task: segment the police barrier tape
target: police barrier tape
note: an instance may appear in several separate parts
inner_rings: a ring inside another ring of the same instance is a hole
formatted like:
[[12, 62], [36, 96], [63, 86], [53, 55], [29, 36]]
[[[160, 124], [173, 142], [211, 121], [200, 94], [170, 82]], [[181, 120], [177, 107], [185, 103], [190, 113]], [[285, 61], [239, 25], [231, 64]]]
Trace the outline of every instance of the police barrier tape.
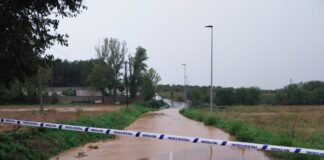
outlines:
[[320, 150], [303, 148], [299, 148], [282, 146], [263, 144], [249, 143], [232, 141], [201, 138], [181, 136], [156, 133], [144, 132], [136, 131], [122, 130], [112, 129], [100, 128], [80, 126], [51, 123], [38, 122], [34, 121], [29, 121], [12, 119], [8, 119], [0, 118], [2, 123], [20, 125], [24, 126], [41, 127], [46, 128], [66, 130], [83, 132], [87, 132], [103, 134], [109, 134], [113, 135], [126, 136], [147, 138], [163, 140], [168, 140], [185, 142], [198, 143], [212, 145], [228, 146], [240, 148], [263, 150], [279, 152], [290, 152], [300, 154], [306, 154], [311, 155], [324, 156], [324, 150]]

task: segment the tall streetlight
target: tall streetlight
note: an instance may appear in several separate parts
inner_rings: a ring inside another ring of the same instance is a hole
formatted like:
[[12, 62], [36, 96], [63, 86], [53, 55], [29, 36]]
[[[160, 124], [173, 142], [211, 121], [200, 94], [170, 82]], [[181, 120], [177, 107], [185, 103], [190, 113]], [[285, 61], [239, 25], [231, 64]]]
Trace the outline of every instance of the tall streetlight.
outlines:
[[212, 104], [213, 106], [213, 26], [211, 25], [209, 25], [204, 27], [212, 29], [211, 30], [211, 77], [210, 92], [210, 111], [211, 113], [213, 109]]
[[186, 70], [186, 64], [182, 64], [184, 67], [184, 102], [186, 106], [187, 102], [187, 90], [186, 83], [187, 79]]

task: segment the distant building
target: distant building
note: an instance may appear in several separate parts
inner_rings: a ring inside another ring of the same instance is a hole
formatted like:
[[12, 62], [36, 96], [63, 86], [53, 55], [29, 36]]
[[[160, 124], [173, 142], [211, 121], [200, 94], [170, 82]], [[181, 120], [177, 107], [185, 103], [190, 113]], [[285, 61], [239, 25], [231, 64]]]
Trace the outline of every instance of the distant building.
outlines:
[[154, 98], [154, 99], [158, 101], [162, 100], [162, 97], [156, 94]]

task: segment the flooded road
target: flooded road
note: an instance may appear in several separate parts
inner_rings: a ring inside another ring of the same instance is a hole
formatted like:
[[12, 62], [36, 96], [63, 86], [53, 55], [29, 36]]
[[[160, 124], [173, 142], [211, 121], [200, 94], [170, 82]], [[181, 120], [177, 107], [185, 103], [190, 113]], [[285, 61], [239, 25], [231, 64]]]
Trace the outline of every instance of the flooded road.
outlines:
[[[205, 144], [196, 144], [183, 142], [167, 141], [162, 141], [151, 139], [146, 139], [127, 137], [118, 137], [114, 140], [110, 140], [105, 142], [89, 143], [84, 146], [72, 149], [52, 158], [52, 159], [67, 160], [75, 159], [90, 160], [94, 159], [99, 160], [109, 159], [110, 160], [130, 160], [128, 159], [139, 160], [201, 160], [271, 160], [265, 156], [263, 152], [254, 150], [236, 149], [228, 147], [204, 145]], [[179, 108], [171, 108], [149, 113], [138, 119], [128, 127], [125, 129], [132, 130], [161, 133], [196, 137], [211, 138], [229, 140], [234, 138], [217, 128], [206, 126], [202, 123], [191, 120], [179, 114]]]

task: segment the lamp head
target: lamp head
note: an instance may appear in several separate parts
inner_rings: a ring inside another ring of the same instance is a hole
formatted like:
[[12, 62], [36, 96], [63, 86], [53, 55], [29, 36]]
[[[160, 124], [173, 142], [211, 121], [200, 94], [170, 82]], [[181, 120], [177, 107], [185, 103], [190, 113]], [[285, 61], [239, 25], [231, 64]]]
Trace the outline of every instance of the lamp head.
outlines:
[[208, 26], [204, 26], [207, 28], [213, 28], [213, 25], [206, 25]]

